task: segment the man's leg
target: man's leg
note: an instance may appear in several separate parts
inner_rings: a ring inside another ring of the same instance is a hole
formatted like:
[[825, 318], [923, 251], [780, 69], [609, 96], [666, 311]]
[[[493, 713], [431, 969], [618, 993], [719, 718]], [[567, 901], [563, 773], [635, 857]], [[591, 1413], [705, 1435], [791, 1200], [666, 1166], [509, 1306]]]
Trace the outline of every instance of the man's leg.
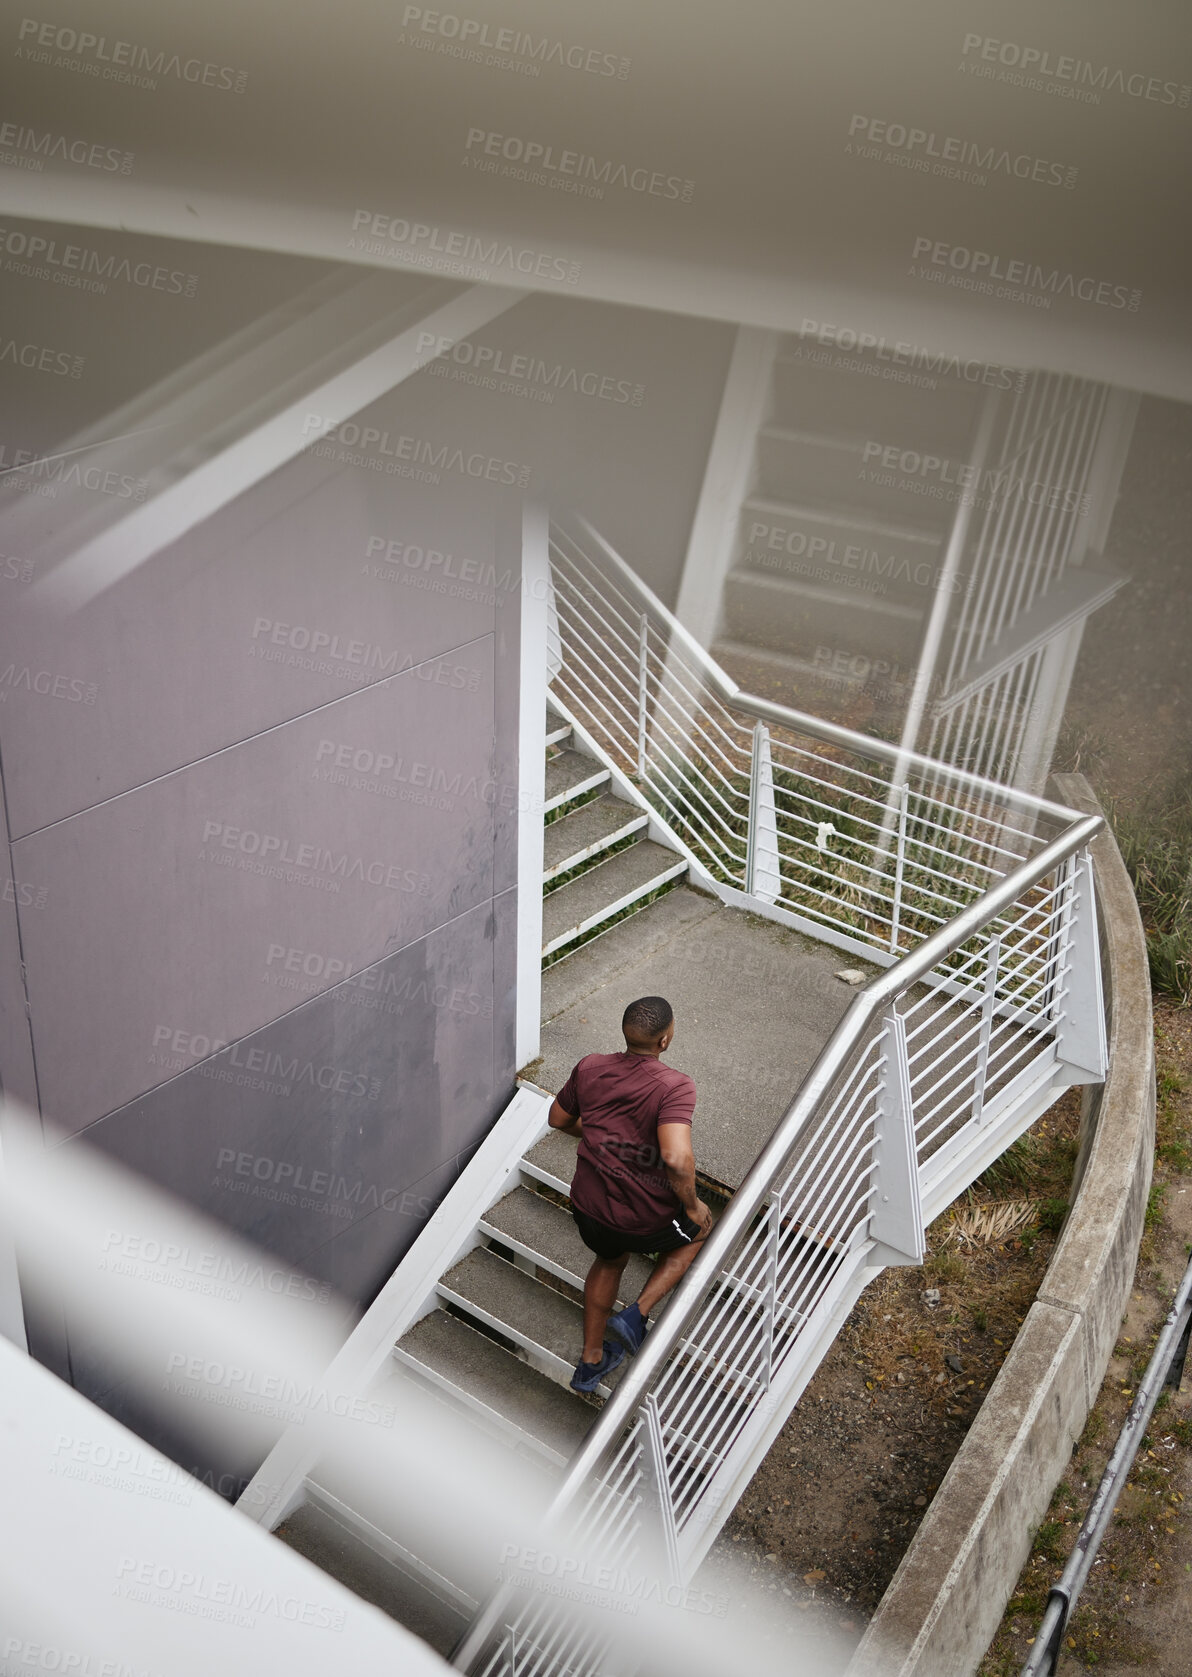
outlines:
[[643, 1320], [658, 1301], [674, 1288], [702, 1248], [703, 1238], [660, 1256], [637, 1301]]
[[584, 1288], [584, 1338], [583, 1361], [590, 1364], [598, 1364], [603, 1356], [604, 1334], [609, 1316], [615, 1308], [619, 1284], [630, 1254], [626, 1253], [615, 1259], [596, 1257], [586, 1277]]

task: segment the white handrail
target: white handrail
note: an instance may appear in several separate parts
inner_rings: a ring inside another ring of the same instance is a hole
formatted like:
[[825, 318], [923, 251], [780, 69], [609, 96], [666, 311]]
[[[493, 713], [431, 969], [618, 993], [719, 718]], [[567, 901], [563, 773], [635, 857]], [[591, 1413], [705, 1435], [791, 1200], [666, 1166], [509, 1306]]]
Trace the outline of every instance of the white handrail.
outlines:
[[700, 669], [710, 687], [726, 703], [764, 720], [893, 765], [898, 763], [947, 778], [998, 801], [1020, 805], [1022, 809], [1068, 823], [1077, 817], [1076, 811], [916, 752], [903, 752], [890, 743], [746, 692], [723, 670], [613, 548], [582, 515], [574, 514], [572, 520], [555, 521], [565, 534], [572, 521], [609, 561], [622, 581], [666, 631], [672, 645], [677, 642]]

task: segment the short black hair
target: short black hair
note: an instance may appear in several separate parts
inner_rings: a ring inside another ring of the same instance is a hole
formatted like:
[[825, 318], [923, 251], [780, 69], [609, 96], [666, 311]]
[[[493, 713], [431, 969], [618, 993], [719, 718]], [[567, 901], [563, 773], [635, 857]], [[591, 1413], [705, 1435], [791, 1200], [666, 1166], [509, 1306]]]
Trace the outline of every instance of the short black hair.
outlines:
[[622, 1021], [622, 1031], [627, 1038], [643, 1042], [653, 1042], [660, 1038], [675, 1018], [669, 1001], [656, 995], [637, 999], [629, 1004], [625, 1010]]

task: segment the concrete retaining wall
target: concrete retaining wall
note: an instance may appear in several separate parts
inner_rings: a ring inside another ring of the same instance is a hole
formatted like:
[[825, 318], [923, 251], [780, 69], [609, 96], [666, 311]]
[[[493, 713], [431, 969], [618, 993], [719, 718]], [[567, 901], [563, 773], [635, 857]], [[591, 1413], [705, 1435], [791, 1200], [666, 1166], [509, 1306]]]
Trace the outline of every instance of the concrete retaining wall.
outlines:
[[[1154, 1147], [1155, 1085], [1150, 987], [1144, 936], [1133, 890], [1113, 837], [1107, 830], [1093, 844], [1110, 1054], [1108, 1080], [1087, 1092], [1073, 1206], [1035, 1302], [853, 1658], [848, 1677], [971, 1677], [993, 1636], [1054, 1490], [1100, 1389], [1132, 1284], [1151, 1180]], [[1075, 809], [1100, 808], [1084, 776], [1055, 777], [1053, 795]]]

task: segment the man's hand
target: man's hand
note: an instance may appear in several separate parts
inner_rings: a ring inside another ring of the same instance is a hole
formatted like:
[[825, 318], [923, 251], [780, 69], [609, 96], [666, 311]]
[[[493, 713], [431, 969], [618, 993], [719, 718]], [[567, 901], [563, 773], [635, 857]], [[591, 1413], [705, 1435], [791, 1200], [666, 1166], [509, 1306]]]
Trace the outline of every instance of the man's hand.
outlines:
[[711, 1212], [698, 1196], [696, 1188], [695, 1165], [690, 1126], [672, 1123], [659, 1125], [657, 1131], [659, 1149], [670, 1185], [680, 1202], [686, 1215], [700, 1228], [702, 1238], [711, 1229]]
[[687, 1214], [700, 1229], [701, 1237], [706, 1237], [712, 1226], [712, 1214], [707, 1204], [697, 1197], [693, 1207], [687, 1210]]

